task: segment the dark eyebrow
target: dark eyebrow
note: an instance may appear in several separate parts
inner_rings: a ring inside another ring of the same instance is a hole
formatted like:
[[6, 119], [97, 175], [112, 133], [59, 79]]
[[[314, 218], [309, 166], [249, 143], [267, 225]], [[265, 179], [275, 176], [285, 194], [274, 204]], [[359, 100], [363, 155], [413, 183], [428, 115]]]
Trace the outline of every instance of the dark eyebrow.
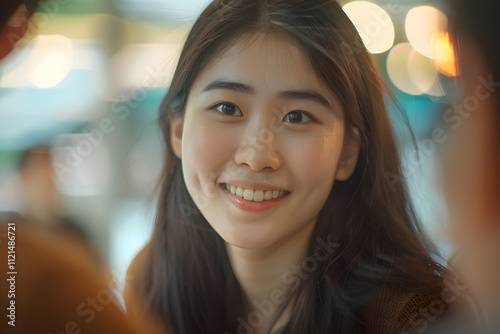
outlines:
[[[314, 90], [287, 90], [279, 93], [278, 96], [282, 98], [308, 100], [319, 103], [331, 110], [333, 109], [330, 104], [325, 97], [324, 97], [318, 92]], [[203, 92], [219, 89], [223, 89], [250, 94], [255, 94], [255, 89], [245, 84], [236, 82], [221, 80], [215, 80], [207, 85], [202, 91]]]
[[294, 99], [301, 99], [308, 100], [319, 103], [326, 107], [326, 108], [331, 109], [331, 107], [328, 101], [321, 94], [314, 90], [293, 90], [289, 91], [283, 91], [278, 94], [278, 96], [285, 98]]
[[211, 90], [222, 89], [230, 90], [250, 94], [254, 94], [255, 90], [251, 87], [247, 85], [240, 83], [222, 80], [215, 80], [207, 85], [202, 91], [203, 92]]

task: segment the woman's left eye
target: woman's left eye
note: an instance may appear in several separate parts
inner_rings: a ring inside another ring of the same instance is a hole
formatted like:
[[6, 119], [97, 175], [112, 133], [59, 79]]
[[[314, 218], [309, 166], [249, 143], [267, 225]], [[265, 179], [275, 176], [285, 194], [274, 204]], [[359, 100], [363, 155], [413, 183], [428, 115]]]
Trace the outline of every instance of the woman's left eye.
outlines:
[[308, 122], [310, 120], [313, 118], [306, 113], [304, 112], [294, 111], [289, 113], [284, 117], [284, 120], [289, 122], [292, 123], [299, 123], [299, 124]]

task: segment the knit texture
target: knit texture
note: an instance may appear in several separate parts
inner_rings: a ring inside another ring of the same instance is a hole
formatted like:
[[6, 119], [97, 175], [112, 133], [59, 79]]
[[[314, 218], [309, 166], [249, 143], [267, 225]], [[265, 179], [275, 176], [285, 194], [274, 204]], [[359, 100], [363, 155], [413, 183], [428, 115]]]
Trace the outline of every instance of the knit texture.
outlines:
[[448, 307], [441, 297], [442, 286], [388, 286], [382, 289], [376, 296], [367, 314], [367, 320], [369, 332], [375, 334], [402, 333], [400, 334], [413, 333], [421, 333], [425, 331], [429, 325], [445, 314]]

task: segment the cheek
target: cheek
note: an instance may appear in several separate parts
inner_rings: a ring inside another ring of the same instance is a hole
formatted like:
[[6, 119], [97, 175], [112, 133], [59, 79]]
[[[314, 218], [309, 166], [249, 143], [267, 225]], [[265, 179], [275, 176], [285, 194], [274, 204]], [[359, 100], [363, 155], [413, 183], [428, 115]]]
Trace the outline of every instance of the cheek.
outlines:
[[182, 147], [182, 163], [185, 182], [189, 192], [193, 198], [197, 198], [196, 203], [201, 209], [207, 204], [209, 200], [219, 196], [220, 190], [217, 183], [221, 181], [227, 173], [234, 165], [234, 145], [240, 141], [234, 130], [229, 129], [222, 124], [214, 122], [200, 116], [195, 119], [191, 119], [185, 123]]
[[288, 161], [290, 161], [290, 167], [296, 176], [302, 179], [307, 179], [310, 183], [306, 185], [315, 186], [319, 186], [332, 185], [334, 179], [335, 169], [338, 163], [342, 142], [342, 137], [320, 136], [299, 140], [288, 146], [287, 153]]
[[186, 124], [183, 140], [183, 158], [186, 157], [186, 164], [205, 175], [211, 172], [215, 172], [217, 168], [224, 164], [225, 160], [228, 156], [228, 147], [227, 143], [231, 141], [231, 136], [222, 130], [216, 125], [209, 122], [194, 122], [190, 124]]

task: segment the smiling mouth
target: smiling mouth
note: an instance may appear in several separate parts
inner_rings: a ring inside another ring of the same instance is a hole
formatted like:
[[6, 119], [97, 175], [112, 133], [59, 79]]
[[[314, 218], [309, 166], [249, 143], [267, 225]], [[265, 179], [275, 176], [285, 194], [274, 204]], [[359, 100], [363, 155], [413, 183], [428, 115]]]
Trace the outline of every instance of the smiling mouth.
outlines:
[[225, 183], [221, 183], [220, 185], [222, 188], [235, 195], [246, 200], [251, 201], [260, 202], [274, 199], [282, 197], [285, 195], [291, 193], [288, 191], [266, 190], [257, 190], [244, 188], [229, 184]]

